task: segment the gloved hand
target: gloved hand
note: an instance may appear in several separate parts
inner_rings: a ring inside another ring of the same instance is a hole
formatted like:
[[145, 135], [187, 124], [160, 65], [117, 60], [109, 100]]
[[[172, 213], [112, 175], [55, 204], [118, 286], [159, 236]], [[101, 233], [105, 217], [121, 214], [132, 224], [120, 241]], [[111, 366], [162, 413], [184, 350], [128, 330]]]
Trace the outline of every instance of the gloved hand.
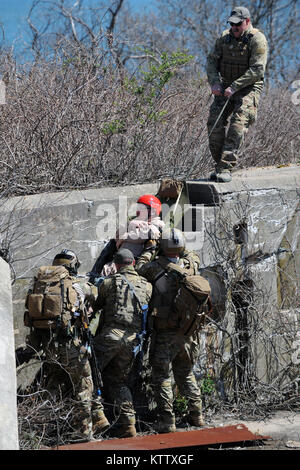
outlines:
[[220, 84], [216, 84], [212, 86], [211, 91], [213, 95], [218, 96], [222, 96], [222, 86]]
[[144, 249], [148, 251], [155, 251], [157, 247], [157, 240], [153, 240], [151, 239], [147, 241], [144, 246]]
[[94, 285], [97, 287], [99, 287], [102, 282], [104, 281], [105, 277], [101, 276], [102, 277], [96, 277], [94, 280]]
[[229, 87], [225, 89], [224, 94], [225, 97], [230, 98], [235, 92], [235, 90], [234, 90], [230, 87]]

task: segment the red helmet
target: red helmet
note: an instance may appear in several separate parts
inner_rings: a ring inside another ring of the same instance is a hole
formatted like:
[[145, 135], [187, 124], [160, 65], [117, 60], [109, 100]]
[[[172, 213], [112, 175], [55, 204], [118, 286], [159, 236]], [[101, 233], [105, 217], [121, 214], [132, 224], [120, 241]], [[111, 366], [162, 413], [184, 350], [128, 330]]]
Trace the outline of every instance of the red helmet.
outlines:
[[151, 207], [159, 217], [161, 210], [161, 203], [159, 199], [156, 196], [152, 195], [143, 195], [138, 199], [137, 203], [140, 203]]

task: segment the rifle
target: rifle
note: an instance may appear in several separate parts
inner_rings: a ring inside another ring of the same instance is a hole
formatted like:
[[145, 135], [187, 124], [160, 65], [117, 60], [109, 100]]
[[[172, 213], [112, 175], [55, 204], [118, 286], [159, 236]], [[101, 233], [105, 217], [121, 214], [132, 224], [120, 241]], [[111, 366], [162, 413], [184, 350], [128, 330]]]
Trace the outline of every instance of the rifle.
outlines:
[[89, 322], [87, 310], [86, 306], [84, 304], [82, 318], [81, 318], [84, 331], [84, 335], [86, 342], [86, 348], [88, 353], [92, 374], [93, 382], [95, 389], [96, 394], [99, 398], [101, 395], [101, 388], [103, 387], [103, 383], [101, 373], [99, 369], [97, 359], [94, 348], [93, 343], [93, 338], [89, 326]]
[[136, 357], [140, 352], [140, 361], [142, 364], [143, 352], [143, 346], [147, 332], [146, 329], [147, 318], [148, 310], [148, 306], [147, 304], [143, 305], [140, 304], [143, 316], [142, 317], [142, 328], [140, 333], [136, 333], [138, 334], [136, 336], [139, 341], [138, 345], [134, 347], [133, 353], [134, 351], [134, 357]]

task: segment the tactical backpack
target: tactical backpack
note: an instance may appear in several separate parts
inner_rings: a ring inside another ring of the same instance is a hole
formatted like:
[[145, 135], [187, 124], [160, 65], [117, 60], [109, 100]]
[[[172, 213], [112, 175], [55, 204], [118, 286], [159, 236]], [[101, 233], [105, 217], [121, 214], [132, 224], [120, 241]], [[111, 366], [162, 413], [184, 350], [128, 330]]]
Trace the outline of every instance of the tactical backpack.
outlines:
[[163, 200], [166, 199], [177, 199], [181, 192], [183, 187], [183, 183], [181, 181], [172, 179], [170, 178], [166, 178], [161, 181], [161, 183], [157, 195], [158, 198]]
[[56, 327], [58, 319], [61, 319], [63, 324], [66, 325], [75, 311], [75, 305], [78, 298], [77, 293], [73, 285], [73, 280], [68, 270], [63, 266], [44, 266], [39, 268], [37, 275], [34, 279], [32, 292], [28, 293], [25, 304], [26, 310], [23, 323], [27, 326], [44, 329], [51, 329]]
[[193, 270], [185, 269], [166, 259], [160, 258], [157, 262], [163, 267], [165, 271], [170, 272], [175, 274], [177, 285], [177, 292], [173, 301], [172, 309], [173, 313], [173, 318], [170, 318], [171, 322], [177, 325], [178, 330], [186, 336], [190, 336], [204, 324], [206, 317], [212, 310], [212, 306], [210, 296], [211, 291], [209, 283], [206, 279], [199, 275], [190, 274], [195, 271]]

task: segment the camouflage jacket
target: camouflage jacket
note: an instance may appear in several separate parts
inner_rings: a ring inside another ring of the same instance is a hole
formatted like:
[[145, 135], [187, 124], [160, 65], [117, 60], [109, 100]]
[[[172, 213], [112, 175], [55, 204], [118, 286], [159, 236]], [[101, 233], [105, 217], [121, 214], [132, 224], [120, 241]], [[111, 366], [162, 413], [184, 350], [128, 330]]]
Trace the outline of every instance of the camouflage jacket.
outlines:
[[121, 268], [117, 273], [110, 276], [103, 281], [99, 288], [99, 293], [95, 303], [94, 311], [102, 310], [102, 323], [103, 327], [108, 327], [133, 330], [139, 332], [142, 325], [142, 315], [141, 306], [149, 303], [152, 292], [152, 285], [144, 278], [137, 273], [133, 266], [127, 266]]
[[[165, 328], [170, 328], [170, 315], [172, 315], [172, 307], [178, 288], [176, 275], [172, 273], [168, 273], [159, 262], [161, 258], [166, 259], [164, 256], [157, 256], [154, 260], [149, 262], [151, 255], [152, 254], [146, 251], [141, 255], [136, 268], [140, 275], [144, 276], [149, 281], [153, 284], [153, 292], [151, 302], [151, 312], [153, 317], [155, 317], [154, 328], [156, 329]], [[200, 264], [199, 256], [194, 252], [189, 250], [185, 250], [179, 260], [179, 266], [192, 270], [193, 274], [197, 274]]]
[[240, 38], [236, 39], [230, 30], [225, 30], [221, 36], [216, 41], [213, 49], [209, 54], [207, 58], [207, 68], [206, 66], [208, 80], [210, 85], [221, 84], [225, 87], [231, 86], [236, 92], [248, 86], [252, 86], [259, 91], [262, 89], [265, 70], [267, 61], [268, 45], [264, 34], [250, 25]]

